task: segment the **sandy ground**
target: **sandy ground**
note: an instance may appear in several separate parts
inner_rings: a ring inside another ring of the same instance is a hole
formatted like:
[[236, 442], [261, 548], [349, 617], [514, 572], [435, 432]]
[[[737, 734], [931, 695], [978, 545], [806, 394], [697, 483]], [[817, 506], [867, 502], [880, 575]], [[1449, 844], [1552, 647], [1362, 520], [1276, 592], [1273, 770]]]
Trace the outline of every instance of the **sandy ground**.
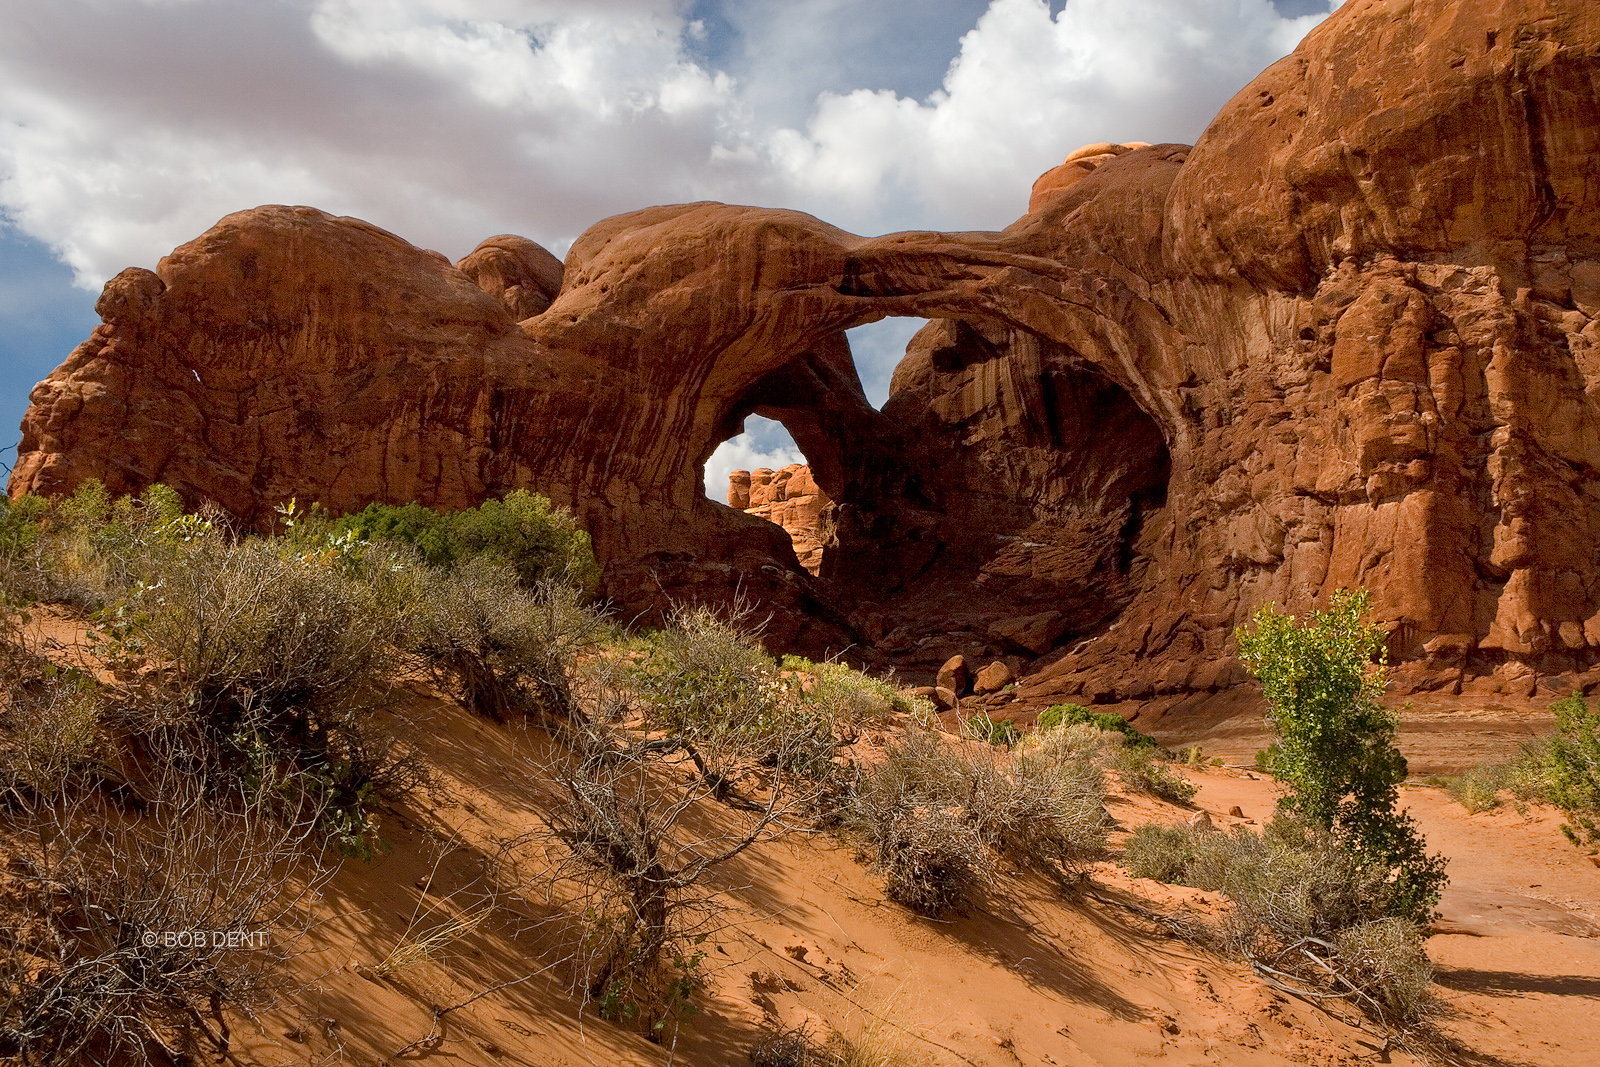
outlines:
[[[1420, 1063], [1421, 1057], [1385, 1049], [1382, 1036], [1347, 1007], [1325, 1010], [1262, 986], [1244, 967], [1172, 936], [1143, 915], [1150, 911], [1216, 917], [1213, 895], [1130, 878], [1112, 863], [1099, 864], [1084, 891], [1069, 898], [1043, 880], [1009, 876], [983, 912], [942, 922], [918, 918], [884, 899], [880, 883], [847, 845], [823, 835], [797, 835], [752, 849], [720, 875], [722, 926], [707, 943], [706, 991], [670, 1048], [578, 1012], [551, 959], [551, 911], [533, 894], [496, 890], [495, 840], [535, 829], [541, 798], [527, 740], [421, 693], [406, 708], [424, 756], [441, 769], [432, 799], [388, 812], [384, 832], [394, 850], [369, 865], [350, 864], [329, 888], [318, 926], [295, 965], [296, 994], [240, 1034], [246, 1063], [396, 1063], [395, 1051], [435, 1031], [436, 1039], [400, 1058], [464, 1064], [744, 1064], [763, 1029], [806, 1025], [817, 1035], [833, 1030], [877, 1042], [889, 1064], [1036, 1065]], [[1443, 1029], [1478, 1054], [1471, 1062], [1582, 1066], [1600, 1062], [1600, 1038], [1591, 1021], [1600, 1000], [1600, 869], [1561, 835], [1556, 814], [1503, 809], [1471, 816], [1436, 788], [1407, 788], [1405, 798], [1434, 848], [1452, 857], [1451, 882], [1429, 950], [1437, 965]], [[1275, 783], [1242, 769], [1186, 770], [1201, 788], [1196, 801], [1221, 827], [1271, 816]], [[493, 895], [494, 917], [429, 960], [384, 979], [371, 969], [412, 930], [436, 926], [441, 916], [469, 912]], [[1117, 796], [1110, 809], [1122, 827], [1188, 819], [1194, 810]], [[433, 1029], [431, 1012], [482, 994]], [[1226, 751], [1225, 742], [1199, 736], [1206, 751]]]
[[[1174, 935], [1153, 914], [1215, 919], [1221, 906], [1215, 895], [1130, 878], [1112, 862], [1097, 864], [1085, 886], [1070, 895], [1040, 878], [1011, 873], [995, 886], [982, 911], [944, 921], [918, 918], [893, 903], [847, 842], [803, 832], [750, 849], [718, 873], [720, 916], [705, 945], [704, 990], [675, 1038], [661, 1045], [579, 1009], [559, 962], [564, 915], [537, 887], [543, 849], [538, 813], [547, 803], [537, 737], [473, 717], [418, 682], [395, 707], [394, 721], [436, 773], [431, 787], [381, 812], [385, 854], [344, 865], [297, 925], [272, 932], [293, 956], [277, 1006], [234, 1024], [237, 1065], [431, 1063], [456, 1065], [738, 1065], [764, 1031], [805, 1025], [818, 1036], [834, 1030], [876, 1046], [883, 1065], [1314, 1065], [1427, 1062], [1411, 1050], [1385, 1050], [1384, 1036], [1347, 1006], [1323, 1007], [1263, 986], [1243, 965]], [[1451, 882], [1427, 948], [1436, 963], [1441, 1029], [1461, 1044], [1453, 1062], [1592, 1067], [1600, 1057], [1600, 865], [1561, 835], [1559, 813], [1508, 807], [1470, 815], [1440, 790], [1415, 785], [1402, 794], [1433, 849], [1450, 857]], [[1258, 697], [1241, 689], [1176, 707], [1145, 707], [1138, 723], [1173, 748], [1193, 743], [1232, 766], [1184, 770], [1200, 788], [1193, 808], [1118, 795], [1108, 805], [1120, 827], [1188, 820], [1198, 806], [1221, 828], [1271, 817], [1275, 784], [1247, 768], [1267, 738]], [[1403, 712], [1402, 744], [1417, 774], [1451, 771], [1505, 754], [1550, 727], [1547, 712], [1502, 698], [1425, 696]], [[471, 917], [470, 930], [407, 965], [384, 968], [385, 958], [453, 918]], [[49, 635], [73, 646], [74, 626], [44, 619]]]

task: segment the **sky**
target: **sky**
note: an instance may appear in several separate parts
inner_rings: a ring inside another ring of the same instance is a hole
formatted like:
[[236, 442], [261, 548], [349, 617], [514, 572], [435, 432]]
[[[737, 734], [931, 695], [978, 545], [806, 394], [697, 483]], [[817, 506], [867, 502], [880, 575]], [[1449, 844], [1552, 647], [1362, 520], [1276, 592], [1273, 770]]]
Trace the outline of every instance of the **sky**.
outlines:
[[[28, 391], [92, 330], [99, 286], [127, 265], [148, 266], [228, 213], [266, 203], [306, 204], [363, 218], [457, 260], [490, 234], [523, 233], [562, 255], [583, 229], [606, 216], [655, 204], [707, 199], [801, 209], [857, 233], [1001, 228], [1024, 212], [1031, 181], [1079, 145], [1099, 141], [1193, 142], [1225, 101], [1294, 44], [1340, 0], [0, 0], [0, 446], [11, 463]], [[723, 498], [728, 469], [803, 461], [781, 426], [752, 418], [746, 434], [720, 449], [707, 471], [708, 494]], [[849, 334], [869, 398], [878, 405], [916, 321], [889, 320]]]

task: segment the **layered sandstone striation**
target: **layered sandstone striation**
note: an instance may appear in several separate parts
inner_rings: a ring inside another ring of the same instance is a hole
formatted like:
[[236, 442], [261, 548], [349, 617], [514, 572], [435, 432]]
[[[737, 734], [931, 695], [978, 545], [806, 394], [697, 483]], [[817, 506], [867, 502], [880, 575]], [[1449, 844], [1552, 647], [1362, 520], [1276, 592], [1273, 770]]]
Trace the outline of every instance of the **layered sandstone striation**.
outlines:
[[[1091, 145], [1039, 180], [1028, 213], [1002, 233], [851, 235], [799, 213], [706, 203], [647, 209], [599, 222], [574, 244], [559, 272], [532, 242], [496, 237], [455, 266], [370, 225], [297, 207], [234, 214], [157, 265], [114, 278], [99, 304], [104, 324], [34, 393], [11, 489], [61, 493], [91, 475], [122, 492], [158, 479], [261, 524], [291, 495], [347, 510], [381, 498], [453, 506], [526, 485], [574, 508], [592, 530], [613, 600], [647, 615], [686, 599], [759, 598], [769, 611], [772, 642], [932, 670], [954, 654], [1024, 666], [1023, 699], [1127, 700], [1236, 683], [1232, 630], [1269, 601], [1300, 611], [1342, 585], [1368, 587], [1413, 685], [1590, 670], [1600, 654], [1600, 183], [1600, 5], [1550, 0], [1352, 0], [1227, 104], [1196, 145]], [[701, 496], [703, 462], [754, 413], [784, 422], [833, 508], [832, 544], [809, 575], [780, 528]], [[882, 412], [863, 397], [843, 331], [889, 314], [933, 319], [911, 344]]]
[[728, 501], [729, 506], [778, 525], [789, 535], [800, 566], [815, 576], [820, 570], [824, 549], [833, 542], [833, 502], [816, 484], [806, 464], [791, 464], [777, 470], [765, 469], [731, 471]]

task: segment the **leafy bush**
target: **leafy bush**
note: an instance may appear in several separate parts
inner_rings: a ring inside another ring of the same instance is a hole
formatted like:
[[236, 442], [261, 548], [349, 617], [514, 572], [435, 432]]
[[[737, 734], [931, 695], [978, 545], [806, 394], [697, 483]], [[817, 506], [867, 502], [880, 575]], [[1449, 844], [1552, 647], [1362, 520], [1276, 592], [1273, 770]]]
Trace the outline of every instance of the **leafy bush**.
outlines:
[[1455, 776], [1436, 776], [1429, 781], [1445, 789], [1470, 812], [1498, 807], [1503, 792], [1520, 801], [1540, 801], [1561, 807], [1572, 824], [1562, 828], [1577, 844], [1600, 842], [1600, 712], [1591, 712], [1583, 696], [1575, 694], [1552, 704], [1558, 730], [1552, 737], [1526, 744], [1507, 762], [1481, 764]]
[[1154, 739], [1139, 731], [1128, 721], [1115, 713], [1097, 713], [1081, 705], [1073, 704], [1059, 704], [1048, 707], [1037, 716], [1035, 724], [1040, 731], [1051, 730], [1064, 726], [1091, 725], [1103, 731], [1119, 733], [1125, 736], [1129, 744], [1144, 747], [1155, 747]]
[[1339, 590], [1327, 610], [1313, 611], [1306, 626], [1268, 607], [1255, 613], [1255, 632], [1237, 631], [1241, 659], [1261, 680], [1278, 740], [1267, 750], [1266, 764], [1290, 790], [1279, 802], [1280, 812], [1297, 814], [1314, 827], [1330, 832], [1365, 864], [1389, 871], [1391, 914], [1423, 924], [1430, 917], [1446, 879], [1443, 856], [1428, 856], [1413, 819], [1398, 809], [1398, 786], [1407, 776], [1406, 762], [1394, 743], [1398, 717], [1380, 704], [1386, 673], [1370, 666], [1385, 646], [1382, 628], [1360, 621], [1370, 602], [1368, 594]]
[[41, 530], [41, 519], [48, 509], [48, 501], [41, 497], [26, 495], [14, 499], [0, 494], [0, 557], [15, 558], [34, 548], [39, 541]]
[[335, 538], [347, 533], [361, 541], [390, 540], [411, 544], [431, 566], [450, 567], [474, 557], [483, 557], [510, 568], [524, 586], [531, 588], [554, 579], [589, 592], [598, 584], [599, 574], [588, 535], [567, 509], [555, 507], [547, 498], [516, 489], [499, 500], [488, 500], [479, 506], [451, 512], [434, 510], [415, 503], [399, 506], [372, 503], [361, 512], [333, 521], [331, 533]]
[[1600, 841], [1600, 780], [1600, 712], [1592, 712], [1581, 695], [1575, 694], [1553, 704], [1552, 709], [1557, 719], [1557, 733], [1549, 740], [1545, 758], [1548, 800], [1564, 810], [1576, 827], [1565, 829], [1576, 841], [1581, 835], [1591, 842]]

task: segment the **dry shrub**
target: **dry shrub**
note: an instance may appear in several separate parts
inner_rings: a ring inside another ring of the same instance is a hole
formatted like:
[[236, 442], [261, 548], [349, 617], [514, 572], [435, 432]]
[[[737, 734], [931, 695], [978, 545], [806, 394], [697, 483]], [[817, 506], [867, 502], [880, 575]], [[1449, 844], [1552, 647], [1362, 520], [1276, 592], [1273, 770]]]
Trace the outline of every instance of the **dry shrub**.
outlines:
[[806, 777], [825, 781], [837, 774], [835, 725], [825, 709], [807, 700], [797, 679], [787, 678], [760, 643], [758, 632], [745, 627], [750, 612], [736, 607], [727, 617], [704, 605], [674, 611], [667, 626], [644, 640], [643, 656], [632, 668], [633, 683], [649, 727], [677, 739], [721, 800], [744, 778], [773, 766]]
[[367, 815], [380, 795], [404, 793], [421, 783], [422, 770], [376, 713], [390, 703], [389, 679], [398, 661], [394, 647], [397, 625], [385, 583], [368, 581], [360, 557], [334, 550], [299, 551], [281, 542], [229, 539], [207, 528], [196, 532], [170, 561], [148, 558], [152, 575], [136, 587], [126, 603], [128, 624], [111, 645], [111, 653], [146, 668], [133, 673], [113, 718], [137, 746], [159, 745], [183, 754], [184, 763], [209, 791], [224, 792], [235, 783], [286, 779], [318, 792], [324, 830], [346, 854], [370, 858], [376, 844]]
[[381, 613], [370, 611], [358, 583], [335, 562], [286, 554], [278, 546], [258, 540], [235, 542], [208, 535], [155, 574], [131, 599], [130, 608], [141, 616], [136, 632], [145, 649], [166, 667], [174, 695], [203, 719], [224, 729], [252, 707], [271, 719], [281, 719], [285, 730], [313, 742], [316, 734], [360, 704], [363, 691], [394, 667], [390, 644], [395, 624]]
[[102, 697], [93, 679], [79, 670], [60, 667], [30, 648], [22, 628], [30, 618], [27, 611], [0, 605], [0, 701], [0, 794], [15, 804], [61, 793], [74, 776], [95, 764], [101, 750]]
[[[316, 863], [317, 810], [304, 804], [287, 819], [274, 799], [241, 790], [224, 797], [199, 793], [187, 771], [171, 766], [156, 779], [142, 815], [100, 807], [92, 796], [62, 797], [10, 815], [7, 837], [11, 860], [0, 880], [0, 904], [10, 919], [0, 929], [0, 1054], [36, 1064], [105, 1063], [170, 1064], [228, 1051], [227, 1011], [249, 1012], [270, 1002], [278, 969], [298, 932], [305, 928], [305, 899], [326, 874]], [[251, 935], [249, 947], [228, 935]]]
[[820, 1040], [812, 1035], [806, 1026], [769, 1032], [758, 1039], [751, 1049], [750, 1057], [753, 1067], [899, 1067], [910, 1062], [901, 1043], [888, 1035], [886, 1028], [879, 1024], [848, 1034], [837, 1031]]
[[590, 723], [568, 732], [537, 767], [538, 776], [555, 784], [562, 794], [545, 817], [566, 855], [553, 872], [551, 894], [570, 901], [580, 919], [571, 955], [575, 988], [607, 1018], [637, 1024], [658, 1040], [688, 1009], [705, 952], [699, 947], [720, 924], [721, 907], [708, 884], [717, 870], [751, 846], [797, 827], [823, 786], [813, 779], [786, 769], [794, 755], [779, 748], [755, 795], [729, 794], [698, 769], [684, 775], [691, 763], [681, 736], [638, 738], [618, 728]]
[[101, 701], [97, 686], [87, 676], [57, 669], [58, 675], [11, 688], [8, 702], [0, 719], [4, 735], [0, 750], [0, 786], [8, 790], [22, 789], [37, 797], [60, 792], [74, 773], [94, 761], [100, 749]]
[[793, 1029], [771, 1031], [759, 1037], [750, 1050], [751, 1067], [838, 1067], [838, 1059], [802, 1025]]
[[912, 696], [886, 681], [853, 669], [846, 664], [833, 661], [818, 663], [797, 655], [785, 655], [781, 662], [782, 669], [803, 675], [800, 698], [820, 716], [850, 726], [887, 722], [897, 715], [908, 716], [918, 723], [929, 721], [933, 714], [933, 704], [926, 698]]
[[449, 569], [427, 572], [409, 598], [406, 646], [441, 682], [457, 691], [464, 705], [496, 721], [532, 718], [557, 727], [582, 714], [572, 695], [572, 674], [578, 654], [594, 647], [606, 630], [602, 619], [573, 587], [550, 581], [531, 589], [521, 584], [512, 568], [476, 557]]
[[1188, 804], [1199, 789], [1174, 768], [1171, 762], [1152, 747], [1124, 743], [1108, 746], [1105, 759], [1107, 767], [1116, 773], [1127, 788], [1148, 794], [1173, 803]]
[[1422, 947], [1423, 930], [1405, 916], [1404, 899], [1385, 867], [1363, 859], [1328, 832], [1291, 817], [1279, 816], [1258, 833], [1241, 826], [1229, 832], [1178, 827], [1141, 826], [1127, 840], [1122, 864], [1134, 875], [1224, 893], [1231, 905], [1222, 930], [1224, 940], [1268, 980], [1293, 980], [1353, 997], [1378, 1020], [1401, 1027], [1413, 1023], [1427, 1011], [1431, 966]]
[[1424, 1017], [1432, 1007], [1431, 986], [1435, 970], [1422, 945], [1425, 932], [1411, 922], [1402, 918], [1386, 917], [1338, 931], [1333, 940], [1333, 951], [1341, 979], [1382, 1007], [1389, 1020], [1405, 1024]]
[[997, 852], [1021, 865], [1041, 868], [1064, 880], [1077, 876], [1105, 844], [1104, 778], [1088, 757], [1063, 755], [1063, 748], [1039, 747], [1012, 756], [988, 746], [948, 744], [931, 731], [914, 731], [886, 750], [884, 760], [862, 776], [851, 802], [850, 820], [875, 848], [874, 865], [886, 875], [888, 896], [915, 909], [933, 914], [975, 902], [978, 889], [993, 877]]
[[1124, 852], [1121, 863], [1133, 877], [1150, 879], [1165, 883], [1182, 883], [1186, 872], [1195, 859], [1194, 835], [1187, 827], [1145, 824], [1135, 828], [1124, 842]]
[[963, 818], [961, 810], [924, 806], [898, 807], [886, 813], [874, 833], [877, 850], [875, 865], [885, 876], [885, 896], [919, 913], [938, 915], [976, 902], [982, 889], [992, 882], [996, 873], [992, 854], [979, 832]]

